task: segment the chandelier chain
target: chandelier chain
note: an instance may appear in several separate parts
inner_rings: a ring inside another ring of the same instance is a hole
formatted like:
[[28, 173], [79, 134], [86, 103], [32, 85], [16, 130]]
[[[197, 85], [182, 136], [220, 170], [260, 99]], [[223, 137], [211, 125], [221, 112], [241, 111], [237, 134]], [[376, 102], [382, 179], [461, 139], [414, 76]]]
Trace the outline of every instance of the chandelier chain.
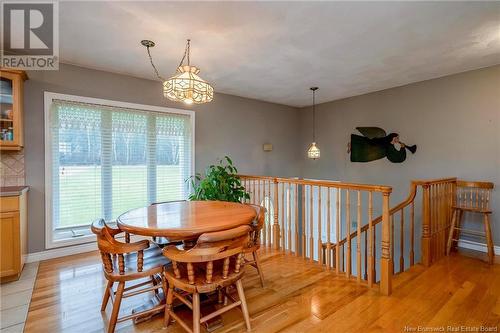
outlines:
[[157, 77], [161, 80], [164, 81], [166, 81], [165, 78], [164, 78], [160, 75], [158, 70], [155, 65], [152, 59], [152, 57], [150, 52], [150, 48], [151, 47], [147, 46], [147, 51], [149, 58], [151, 64]]
[[180, 67], [182, 66], [185, 59], [187, 56], [187, 63], [189, 67], [190, 65], [190, 39], [187, 39], [187, 43], [185, 49], [185, 51], [178, 67]]

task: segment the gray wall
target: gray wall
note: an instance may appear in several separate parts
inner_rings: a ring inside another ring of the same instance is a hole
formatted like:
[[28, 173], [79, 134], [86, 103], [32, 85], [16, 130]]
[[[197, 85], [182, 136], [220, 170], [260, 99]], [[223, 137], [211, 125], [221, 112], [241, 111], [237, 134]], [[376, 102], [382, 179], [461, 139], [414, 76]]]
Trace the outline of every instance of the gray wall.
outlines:
[[[196, 170], [201, 171], [220, 156], [230, 155], [239, 168], [240, 173], [264, 175], [297, 176], [299, 171], [297, 161], [299, 157], [297, 149], [300, 140], [296, 135], [299, 131], [298, 110], [291, 107], [222, 94], [216, 94], [213, 102], [205, 105], [189, 107], [181, 104], [169, 102], [162, 95], [160, 82], [62, 64], [59, 71], [36, 71], [28, 73], [30, 79], [25, 83], [25, 153], [26, 183], [31, 186], [29, 202], [29, 253], [45, 250], [44, 157], [43, 95], [44, 91], [160, 106], [190, 109], [196, 110]], [[269, 153], [262, 152], [262, 143], [271, 142], [275, 149]]]
[[[393, 185], [392, 205], [406, 197], [410, 179], [456, 176], [461, 178], [492, 181], [500, 186], [500, 65], [323, 104], [317, 107], [317, 139], [323, 157], [316, 161], [306, 160], [305, 154], [311, 139], [311, 114], [309, 108], [299, 109], [217, 93], [212, 103], [191, 108], [196, 111], [196, 170], [201, 171], [218, 157], [228, 154], [232, 157], [242, 173], [264, 175], [294, 176]], [[44, 232], [44, 159], [43, 92], [48, 91], [152, 105], [184, 108], [188, 106], [169, 102], [162, 97], [160, 83], [154, 81], [62, 64], [59, 71], [28, 72], [30, 78], [25, 85], [25, 147], [26, 181], [31, 187], [29, 205], [29, 252], [37, 252], [45, 249]], [[399, 133], [403, 142], [418, 145], [418, 152], [401, 164], [393, 164], [385, 159], [369, 163], [350, 163], [347, 151], [347, 143], [356, 126], [376, 126]], [[500, 245], [500, 211], [493, 215], [495, 243]], [[270, 142], [275, 146], [272, 153], [264, 153], [261, 148], [264, 142]], [[500, 207], [500, 197], [498, 189], [493, 196], [493, 206]]]
[[[311, 108], [305, 108], [300, 110], [301, 134], [301, 173], [303, 177], [341, 180], [346, 181], [392, 185], [395, 193], [391, 198], [391, 206], [403, 200], [407, 195], [410, 180], [456, 176], [463, 179], [492, 181], [500, 187], [500, 65], [486, 68], [340, 100], [319, 105], [316, 114], [316, 133], [318, 145], [321, 149], [321, 159], [314, 161], [305, 158], [305, 152], [311, 141]], [[350, 163], [347, 147], [351, 133], [356, 133], [357, 126], [378, 126], [389, 132], [398, 132], [402, 142], [419, 145], [415, 155], [408, 154], [406, 161], [401, 164], [394, 164], [385, 159], [367, 163]], [[494, 240], [496, 245], [500, 245], [500, 192], [497, 188], [493, 194], [492, 205], [496, 211], [493, 215]]]

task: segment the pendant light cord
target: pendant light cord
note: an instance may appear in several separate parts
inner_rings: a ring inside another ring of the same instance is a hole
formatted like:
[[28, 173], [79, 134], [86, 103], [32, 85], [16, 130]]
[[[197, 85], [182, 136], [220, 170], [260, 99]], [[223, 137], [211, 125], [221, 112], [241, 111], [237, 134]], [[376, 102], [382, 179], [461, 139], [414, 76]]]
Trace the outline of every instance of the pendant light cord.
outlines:
[[315, 137], [315, 90], [313, 90], [313, 125], [312, 123], [313, 127], [313, 142], [316, 142]]
[[162, 81], [166, 81], [165, 78], [164, 78], [160, 75], [158, 70], [155, 65], [152, 59], [152, 57], [150, 52], [150, 48], [151, 47], [147, 46], [147, 51], [149, 58], [151, 64], [154, 70], [157, 77]]

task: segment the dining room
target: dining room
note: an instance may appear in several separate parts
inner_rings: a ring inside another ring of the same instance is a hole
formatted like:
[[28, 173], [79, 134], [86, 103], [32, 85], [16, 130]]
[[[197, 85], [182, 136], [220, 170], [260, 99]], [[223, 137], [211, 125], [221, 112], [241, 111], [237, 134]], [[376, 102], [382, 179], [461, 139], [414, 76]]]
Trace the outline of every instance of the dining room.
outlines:
[[240, 1], [5, 1], [1, 2], [0, 102], [0, 333], [112, 332], [497, 332], [500, 325], [500, 228], [497, 209], [500, 197], [495, 185], [500, 182], [500, 3], [488, 1], [458, 2]]

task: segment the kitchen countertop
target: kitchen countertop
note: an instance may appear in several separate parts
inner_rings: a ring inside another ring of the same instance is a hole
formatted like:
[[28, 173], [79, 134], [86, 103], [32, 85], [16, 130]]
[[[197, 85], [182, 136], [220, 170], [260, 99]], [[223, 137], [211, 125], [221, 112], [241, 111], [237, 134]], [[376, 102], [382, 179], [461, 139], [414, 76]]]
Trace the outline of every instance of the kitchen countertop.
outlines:
[[17, 196], [21, 195], [23, 193], [28, 191], [29, 190], [29, 186], [7, 186], [5, 187], [0, 187], [0, 197]]

